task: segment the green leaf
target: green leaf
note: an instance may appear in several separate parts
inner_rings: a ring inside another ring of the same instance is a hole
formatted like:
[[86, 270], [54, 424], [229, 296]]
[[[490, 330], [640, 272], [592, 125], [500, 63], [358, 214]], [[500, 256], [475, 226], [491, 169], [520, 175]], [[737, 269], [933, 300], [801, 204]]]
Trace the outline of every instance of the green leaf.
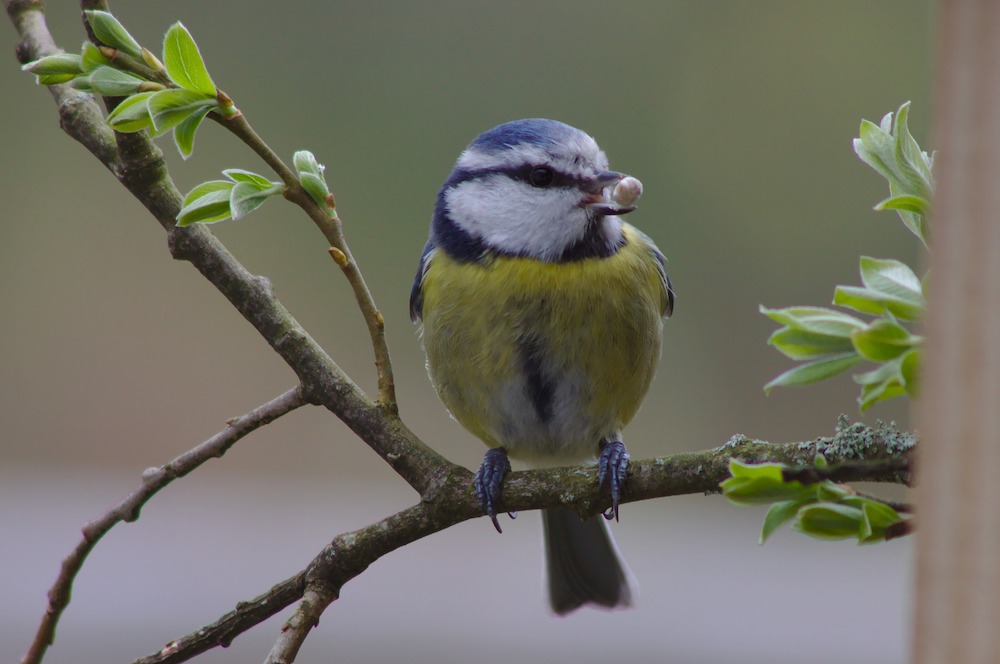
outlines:
[[910, 349], [899, 359], [901, 378], [907, 394], [914, 398], [918, 395], [920, 371], [922, 363], [922, 351], [918, 349]]
[[869, 510], [862, 509], [862, 519], [857, 537], [860, 543], [873, 541], [874, 530], [869, 515]]
[[207, 96], [199, 92], [183, 89], [167, 89], [155, 93], [148, 101], [148, 105], [154, 128], [157, 135], [162, 134], [197, 113], [201, 113], [204, 109], [213, 110], [218, 105], [214, 96]]
[[227, 199], [234, 183], [224, 180], [213, 180], [201, 183], [192, 189], [184, 198], [183, 205], [186, 206], [202, 197], [215, 192], [222, 191], [226, 192]]
[[784, 465], [776, 463], [748, 464], [735, 459], [730, 459], [730, 471], [732, 476], [719, 485], [724, 494], [732, 503], [743, 505], [748, 505], [773, 502], [778, 500], [800, 499], [805, 493], [812, 493], [798, 481], [784, 482], [782, 473]]
[[174, 132], [174, 141], [183, 159], [189, 158], [193, 152], [195, 134], [198, 128], [205, 117], [213, 108], [208, 106], [191, 114], [177, 125]]
[[854, 380], [857, 384], [866, 385], [871, 385], [883, 382], [887, 380], [893, 379], [901, 377], [899, 362], [898, 358], [883, 363], [873, 370], [852, 376]]
[[84, 12], [96, 37], [103, 43], [124, 52], [133, 58], [141, 61], [141, 47], [118, 20], [109, 12], [98, 10], [88, 10]]
[[73, 81], [79, 77], [73, 74], [42, 74], [36, 76], [36, 84], [47, 86], [66, 83]]
[[322, 177], [325, 169], [323, 165], [319, 164], [314, 155], [310, 151], [304, 150], [300, 150], [293, 153], [293, 165], [300, 176], [304, 173], [311, 173]]
[[761, 305], [759, 311], [776, 322], [795, 330], [844, 338], [849, 338], [853, 331], [864, 327], [864, 322], [856, 317], [831, 309], [820, 307], [801, 306], [778, 309], [769, 309]]
[[897, 260], [862, 257], [860, 261], [860, 270], [862, 282], [870, 289], [882, 294], [882, 302], [893, 315], [905, 320], [919, 320], [924, 316], [925, 302], [920, 281], [911, 269], [905, 264]]
[[188, 193], [184, 200], [183, 206], [177, 216], [177, 226], [184, 227], [196, 223], [213, 223], [230, 218], [230, 193], [235, 184], [229, 181], [219, 180], [206, 182], [197, 186]]
[[324, 209], [329, 209], [328, 198], [330, 192], [324, 180], [319, 176], [309, 173], [305, 173], [300, 176], [300, 182], [302, 186], [314, 201]]
[[834, 305], [850, 308], [863, 313], [878, 315], [882, 314], [887, 310], [882, 302], [883, 294], [862, 287], [846, 286], [836, 286], [833, 302]]
[[902, 357], [888, 361], [882, 364], [874, 370], [853, 376], [855, 382], [862, 385], [862, 390], [858, 400], [862, 413], [876, 403], [904, 394], [903, 378], [901, 370]]
[[852, 336], [852, 341], [857, 352], [867, 359], [877, 362], [884, 362], [897, 358], [916, 344], [920, 342], [920, 338], [912, 335], [909, 331], [893, 321], [886, 319], [877, 319], [869, 324], [865, 329], [856, 331]]
[[906, 394], [905, 389], [897, 380], [888, 380], [881, 383], [864, 385], [858, 400], [860, 410], [864, 412], [877, 403], [883, 401], [891, 399]]
[[136, 76], [109, 66], [99, 66], [91, 73], [88, 80], [90, 86], [98, 95], [115, 97], [131, 95], [137, 92], [145, 80]]
[[822, 502], [804, 506], [799, 510], [797, 520], [793, 527], [805, 534], [818, 538], [834, 540], [857, 537], [861, 531], [864, 514], [862, 509], [839, 503]]
[[[885, 154], [892, 149], [892, 144], [891, 139], [883, 127], [868, 120], [862, 119], [858, 132], [859, 138], [855, 139], [855, 149], [870, 154]], [[883, 124], [887, 118], [891, 121], [892, 112], [883, 117]]]
[[795, 518], [800, 508], [812, 501], [812, 496], [803, 496], [802, 498], [777, 502], [773, 503], [769, 509], [763, 521], [762, 528], [759, 540], [759, 544], [764, 544], [767, 539], [780, 527], [789, 521]]
[[234, 184], [230, 197], [230, 207], [233, 220], [239, 220], [262, 205], [269, 197], [280, 194], [283, 190], [283, 185], [276, 185], [269, 183], [266, 188], [262, 188], [253, 182], [244, 181]]
[[151, 92], [142, 92], [128, 97], [110, 112], [107, 118], [108, 124], [117, 131], [125, 133], [136, 132], [152, 126], [152, 122], [147, 105], [149, 97], [155, 93]]
[[764, 386], [765, 393], [778, 386], [799, 386], [817, 382], [848, 370], [862, 360], [861, 356], [856, 353], [852, 352], [835, 355], [797, 366], [779, 375]]
[[902, 518], [896, 509], [882, 502], [863, 497], [859, 497], [862, 503], [867, 519], [874, 530], [884, 530], [893, 525], [902, 521]]
[[875, 209], [879, 211], [886, 210], [903, 210], [915, 213], [921, 215], [927, 215], [930, 211], [930, 205], [927, 199], [914, 195], [908, 195], [904, 194], [887, 198], [876, 205]]
[[83, 73], [82, 64], [82, 56], [75, 54], [62, 53], [60, 54], [50, 55], [26, 64], [21, 67], [22, 70], [38, 76], [49, 75], [70, 75], [71, 78]]
[[217, 89], [210, 76], [197, 46], [187, 29], [179, 22], [172, 25], [165, 36], [163, 54], [164, 65], [168, 75], [178, 86], [187, 90], [198, 92], [205, 96], [215, 98], [217, 94]]
[[926, 305], [922, 285], [910, 268], [903, 263], [893, 260], [862, 257], [860, 263], [861, 278], [867, 287], [863, 288], [844, 286], [838, 286], [835, 292], [833, 303], [867, 313], [878, 314], [888, 313], [897, 318], [904, 320], [918, 320], [923, 317]]
[[925, 248], [929, 249], [930, 226], [928, 217], [897, 209], [897, 213], [909, 231], [920, 239]]
[[902, 521], [902, 518], [894, 508], [881, 502], [864, 497], [859, 496], [845, 502], [862, 509], [862, 519], [858, 535], [858, 543], [872, 543], [884, 541], [887, 529], [892, 525]]
[[91, 93], [95, 91], [91, 87], [89, 80], [89, 77], [75, 77], [70, 83], [71, 86], [79, 91]]
[[859, 138], [854, 141], [855, 150], [859, 157], [888, 180], [891, 197], [879, 204], [876, 209], [895, 209], [906, 227], [918, 237], [924, 245], [928, 246], [929, 228], [928, 215], [933, 186], [932, 166], [933, 158], [922, 152], [908, 129], [909, 101], [898, 109], [894, 128], [892, 112], [886, 115], [879, 126], [863, 120], [859, 133]]
[[90, 73], [101, 66], [110, 66], [111, 60], [104, 56], [96, 46], [89, 42], [84, 42], [81, 49], [81, 66], [84, 73]]
[[[854, 140], [854, 148], [857, 155], [867, 164], [888, 180], [892, 181], [896, 179], [896, 175], [891, 166], [893, 149], [892, 139], [882, 127], [866, 120], [862, 120], [859, 132], [859, 138]], [[891, 120], [892, 115], [890, 112], [883, 120], [887, 118]]]
[[301, 150], [293, 154], [293, 163], [298, 174], [300, 183], [304, 189], [316, 203], [326, 210], [332, 209], [329, 203], [330, 191], [324, 177], [325, 166], [319, 164], [312, 152]]
[[907, 191], [925, 199], [930, 198], [932, 185], [931, 180], [930, 170], [925, 160], [925, 156], [920, 150], [918, 145], [908, 130], [908, 115], [910, 102], [906, 102], [897, 110], [894, 134], [894, 152], [897, 168], [909, 186]]
[[851, 351], [853, 347], [849, 338], [819, 334], [783, 327], [773, 333], [767, 342], [788, 357], [794, 360], [812, 359], [831, 354], [838, 354]]
[[853, 495], [850, 490], [829, 480], [826, 480], [817, 484], [813, 485], [816, 499], [823, 502], [839, 502], [848, 497]]
[[235, 182], [248, 182], [257, 184], [260, 189], [269, 187], [275, 184], [262, 175], [241, 169], [226, 169], [222, 173]]

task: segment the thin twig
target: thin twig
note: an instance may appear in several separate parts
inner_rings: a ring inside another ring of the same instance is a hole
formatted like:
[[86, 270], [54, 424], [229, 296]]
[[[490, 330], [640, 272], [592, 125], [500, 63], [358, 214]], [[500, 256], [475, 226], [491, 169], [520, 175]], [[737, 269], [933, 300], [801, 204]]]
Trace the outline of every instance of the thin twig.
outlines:
[[318, 625], [320, 616], [323, 612], [337, 597], [316, 586], [309, 586], [304, 593], [299, 605], [293, 614], [282, 627], [281, 634], [269, 653], [264, 664], [292, 664], [295, 660], [299, 651], [305, 639], [314, 627]]
[[73, 583], [89, 554], [102, 537], [120, 522], [135, 522], [139, 517], [141, 508], [159, 491], [175, 480], [186, 475], [210, 459], [220, 457], [240, 439], [264, 425], [307, 403], [300, 388], [296, 387], [242, 416], [229, 420], [226, 428], [199, 445], [160, 467], [147, 469], [143, 474], [140, 486], [102, 516], [86, 524], [82, 530], [82, 538], [70, 555], [63, 560], [59, 575], [48, 593], [48, 605], [30, 646], [21, 664], [36, 664], [41, 662], [48, 647], [54, 642], [56, 626], [70, 600]]
[[911, 474], [911, 465], [909, 457], [884, 459], [875, 464], [868, 461], [846, 462], [833, 466], [822, 467], [813, 465], [791, 468], [787, 468], [782, 471], [782, 477], [785, 482], [798, 481], [804, 485], [815, 484], [827, 480], [838, 482], [850, 481], [850, 477], [854, 474], [853, 466], [858, 465], [866, 473], [889, 475], [899, 473]]
[[913, 514], [916, 510], [912, 503], [890, 500], [865, 492], [855, 490], [854, 495], [879, 502], [891, 508], [901, 514]]
[[378, 380], [378, 403], [394, 415], [397, 411], [394, 380], [390, 357], [384, 331], [384, 320], [350, 250], [343, 232], [343, 225], [339, 216], [329, 214], [319, 206], [301, 186], [296, 175], [270, 146], [255, 132], [243, 113], [227, 118], [212, 115], [213, 119], [237, 136], [268, 164], [283, 181], [287, 187], [285, 197], [302, 208], [323, 234], [332, 249], [332, 255], [348, 280], [367, 326], [373, 350]]
[[302, 597], [305, 589], [305, 570], [275, 585], [264, 593], [248, 601], [239, 602], [234, 610], [227, 613], [214, 622], [188, 635], [169, 642], [153, 654], [135, 660], [134, 664], [148, 664], [185, 661], [215, 647], [228, 647], [235, 638], [252, 627], [264, 621]]

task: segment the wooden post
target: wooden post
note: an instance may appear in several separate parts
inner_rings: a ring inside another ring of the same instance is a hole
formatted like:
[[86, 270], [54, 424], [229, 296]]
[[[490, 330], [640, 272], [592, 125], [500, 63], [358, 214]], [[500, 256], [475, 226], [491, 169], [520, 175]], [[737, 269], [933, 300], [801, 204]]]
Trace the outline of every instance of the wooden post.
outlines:
[[918, 664], [992, 664], [1000, 661], [1000, 3], [996, 0], [942, 0], [938, 9], [938, 64], [936, 78], [935, 136], [937, 188], [934, 199], [927, 349], [918, 417], [922, 445], [918, 457], [916, 599], [912, 661]]

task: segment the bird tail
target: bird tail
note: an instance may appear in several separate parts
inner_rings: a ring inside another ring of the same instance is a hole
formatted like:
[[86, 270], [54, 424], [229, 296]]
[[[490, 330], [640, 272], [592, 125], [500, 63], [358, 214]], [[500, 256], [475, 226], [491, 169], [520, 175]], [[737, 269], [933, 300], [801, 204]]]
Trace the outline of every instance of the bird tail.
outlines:
[[592, 604], [609, 609], [632, 606], [633, 579], [602, 517], [598, 516], [583, 520], [575, 513], [564, 509], [543, 510], [547, 572], [550, 601], [553, 611], [559, 615], [564, 615], [586, 604]]

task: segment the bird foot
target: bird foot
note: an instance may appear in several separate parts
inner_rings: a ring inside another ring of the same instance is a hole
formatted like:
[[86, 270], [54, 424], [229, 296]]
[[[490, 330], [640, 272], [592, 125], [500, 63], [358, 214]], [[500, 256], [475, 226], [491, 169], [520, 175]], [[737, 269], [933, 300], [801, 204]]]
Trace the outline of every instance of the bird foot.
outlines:
[[598, 460], [598, 481], [599, 487], [608, 486], [611, 496], [611, 507], [603, 513], [604, 518], [610, 521], [613, 517], [617, 522], [619, 516], [619, 502], [624, 489], [627, 477], [627, 469], [630, 457], [623, 443], [617, 440], [603, 442]]
[[[484, 511], [490, 518], [498, 533], [503, 533], [497, 518], [497, 506], [500, 500], [501, 492], [501, 485], [504, 478], [512, 469], [505, 449], [501, 447], [488, 449], [474, 478], [474, 485], [477, 498]], [[517, 513], [510, 513], [511, 518], [515, 517]]]

